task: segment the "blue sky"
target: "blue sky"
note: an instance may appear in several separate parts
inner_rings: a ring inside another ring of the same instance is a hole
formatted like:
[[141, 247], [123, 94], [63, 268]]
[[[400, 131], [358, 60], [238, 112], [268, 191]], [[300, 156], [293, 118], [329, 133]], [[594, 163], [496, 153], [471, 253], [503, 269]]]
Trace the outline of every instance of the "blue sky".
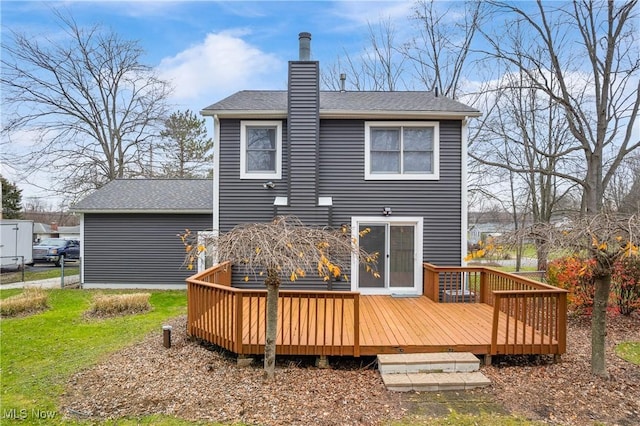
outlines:
[[[178, 109], [197, 111], [239, 90], [250, 89], [286, 89], [287, 62], [298, 58], [298, 34], [303, 31], [312, 33], [312, 59], [319, 60], [322, 67], [336, 61], [345, 51], [354, 56], [367, 45], [368, 25], [387, 19], [402, 23], [397, 32], [403, 32], [412, 9], [414, 1], [141, 1], [13, 1], [2, 0], [0, 4], [1, 32], [4, 42], [9, 30], [54, 39], [61, 34], [61, 28], [54, 15], [54, 8], [70, 14], [80, 26], [102, 25], [112, 29], [124, 39], [136, 40], [146, 53], [144, 57], [146, 64], [157, 69], [161, 77], [172, 82], [175, 90], [170, 100]], [[39, 198], [43, 204], [54, 207], [60, 201], [46, 190], [48, 180], [43, 176], [33, 176], [28, 179], [39, 185], [33, 186], [21, 179], [9, 164], [1, 164], [0, 173], [23, 189], [23, 201], [33, 197]]]
[[355, 54], [366, 45], [368, 21], [375, 25], [380, 19], [407, 20], [414, 1], [251, 1], [53, 1], [43, 2], [2, 0], [2, 33], [9, 30], [52, 36], [61, 30], [53, 15], [52, 8], [68, 11], [81, 26], [89, 26], [97, 23], [111, 28], [126, 39], [137, 40], [146, 52], [145, 58], [147, 65], [156, 67], [163, 77], [173, 82], [175, 90], [172, 100], [182, 109], [187, 108], [198, 111], [236, 91], [246, 89], [286, 89], [287, 61], [298, 59], [298, 34], [303, 31], [312, 32], [312, 58], [321, 61], [321, 66], [332, 62], [345, 51]]

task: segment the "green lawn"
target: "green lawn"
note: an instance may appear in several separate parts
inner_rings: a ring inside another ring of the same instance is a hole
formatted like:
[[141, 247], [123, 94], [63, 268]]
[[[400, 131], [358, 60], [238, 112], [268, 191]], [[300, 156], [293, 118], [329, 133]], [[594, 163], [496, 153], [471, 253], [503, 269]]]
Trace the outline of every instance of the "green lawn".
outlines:
[[625, 360], [636, 365], [640, 365], [640, 342], [633, 342], [624, 342], [617, 345], [615, 349], [616, 355]]
[[[55, 278], [59, 278], [61, 275], [61, 267], [52, 267], [50, 268], [24, 271], [24, 281], [31, 281]], [[18, 282], [22, 282], [22, 271], [17, 271], [13, 272], [2, 272], [1, 284], [6, 284]], [[64, 269], [65, 277], [79, 274], [79, 267], [77, 263], [72, 263], [69, 265], [65, 265]]]
[[[15, 417], [25, 413], [27, 419], [15, 421], [24, 424], [51, 424], [51, 420], [38, 420], [33, 412], [56, 412], [56, 422], [61, 421], [57, 401], [69, 377], [74, 373], [94, 364], [111, 353], [140, 339], [150, 331], [160, 327], [166, 319], [186, 313], [186, 293], [182, 291], [160, 291], [152, 293], [151, 302], [153, 310], [144, 314], [104, 320], [87, 320], [82, 317], [89, 305], [94, 292], [85, 290], [49, 290], [49, 310], [31, 317], [2, 319], [0, 323], [1, 355], [0, 364], [2, 373], [0, 380], [3, 424], [11, 417], [10, 410], [15, 409]], [[3, 290], [0, 297], [4, 298], [18, 293], [22, 290]]]
[[[87, 320], [82, 316], [90, 304], [94, 291], [84, 290], [49, 290], [49, 310], [38, 314], [21, 318], [7, 318], [0, 320], [0, 354], [1, 424], [53, 424], [92, 425], [97, 423], [89, 421], [63, 421], [58, 402], [70, 377], [75, 373], [91, 366], [104, 359], [117, 350], [138, 341], [150, 331], [161, 327], [165, 320], [186, 313], [186, 293], [182, 291], [152, 291], [151, 303], [154, 310], [144, 314], [104, 320]], [[448, 417], [432, 419], [410, 416], [396, 425], [430, 424], [443, 425], [535, 425], [513, 416], [497, 414], [465, 415], [452, 412]], [[194, 425], [211, 423], [191, 422], [164, 415], [151, 415], [100, 422], [104, 425]], [[22, 290], [2, 290], [0, 298], [6, 298]]]

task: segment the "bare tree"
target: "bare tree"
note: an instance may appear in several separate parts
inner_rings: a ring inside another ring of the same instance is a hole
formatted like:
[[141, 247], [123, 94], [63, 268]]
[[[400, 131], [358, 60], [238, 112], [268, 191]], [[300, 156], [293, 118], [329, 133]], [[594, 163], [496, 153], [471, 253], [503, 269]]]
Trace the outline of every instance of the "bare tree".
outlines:
[[468, 70], [467, 66], [472, 44], [478, 28], [481, 24], [484, 16], [482, 1], [450, 2], [446, 3], [429, 0], [418, 0], [415, 5], [413, 18], [418, 35], [404, 47], [403, 51], [409, 62], [414, 66], [417, 77], [426, 89], [432, 91], [437, 91], [443, 95], [456, 99], [460, 94], [462, 80], [467, 76]]
[[343, 58], [338, 58], [336, 63], [329, 65], [322, 74], [322, 82], [324, 86], [332, 90], [343, 90], [339, 75], [344, 74], [346, 79], [344, 84], [346, 89], [360, 91], [395, 91], [399, 89], [404, 72], [405, 57], [398, 49], [396, 40], [397, 34], [391, 19], [380, 20], [377, 26], [368, 24], [368, 44], [358, 56], [354, 56], [345, 51]]
[[485, 39], [492, 49], [489, 54], [527, 76], [531, 87], [544, 93], [563, 109], [564, 118], [576, 144], [571, 148], [584, 154], [584, 173], [573, 177], [583, 190], [583, 211], [588, 214], [596, 214], [602, 210], [605, 191], [616, 170], [626, 156], [640, 146], [632, 131], [638, 116], [640, 102], [638, 73], [640, 66], [637, 29], [633, 26], [637, 15], [637, 0], [623, 2], [578, 0], [558, 6], [538, 0], [534, 8], [529, 3], [492, 2], [499, 18], [506, 20], [506, 25], [496, 25], [503, 33], [485, 33]]
[[95, 27], [86, 29], [79, 27], [73, 18], [55, 12], [65, 37], [48, 38], [37, 35], [11, 32], [11, 39], [3, 43], [2, 62], [3, 133], [9, 143], [24, 132], [34, 135], [34, 143], [30, 152], [13, 152], [13, 164], [20, 165], [25, 176], [36, 170], [45, 170], [55, 174], [51, 190], [75, 198], [116, 178], [136, 176], [144, 173], [153, 137], [157, 135], [157, 126], [166, 113], [165, 103], [169, 90], [168, 85], [157, 78], [149, 67], [140, 63], [143, 52], [136, 42], [121, 39], [117, 34]]
[[612, 178], [611, 183], [606, 193], [606, 201], [610, 211], [614, 211], [626, 214], [632, 214], [640, 211], [640, 153], [625, 159]]
[[600, 376], [607, 376], [605, 357], [606, 319], [606, 311], [611, 285], [611, 278], [615, 262], [622, 257], [640, 256], [639, 250], [640, 240], [640, 218], [639, 214], [629, 215], [616, 215], [602, 213], [575, 218], [565, 225], [559, 226], [548, 224], [536, 224], [523, 230], [518, 234], [511, 235], [518, 238], [533, 237], [547, 246], [547, 250], [566, 250], [572, 253], [586, 253], [595, 261], [594, 280], [595, 290], [591, 330], [592, 354], [591, 358], [592, 374]]
[[[263, 277], [267, 290], [265, 356], [264, 360], [265, 378], [272, 380], [275, 373], [278, 297], [280, 285], [285, 280], [295, 281], [306, 276], [316, 275], [321, 280], [327, 281], [338, 277], [349, 278], [346, 274], [351, 261], [351, 255], [355, 255], [368, 271], [376, 275], [377, 254], [369, 254], [358, 247], [357, 236], [350, 235], [347, 226], [337, 230], [306, 226], [295, 217], [278, 217], [269, 223], [252, 223], [239, 225], [227, 232], [198, 243], [197, 237], [188, 231], [181, 237], [187, 251], [185, 261], [188, 268], [192, 268], [199, 255], [204, 252], [206, 247], [214, 247], [217, 260], [230, 261], [246, 274], [246, 281], [250, 275]], [[368, 231], [366, 230], [359, 235], [364, 236]]]
[[[572, 144], [573, 139], [562, 117], [562, 111], [553, 100], [541, 92], [532, 88], [528, 81], [528, 76], [522, 73], [506, 74], [500, 83], [494, 109], [491, 115], [485, 122], [469, 154], [471, 158], [493, 169], [508, 171], [513, 208], [517, 203], [515, 196], [519, 189], [523, 189], [524, 195], [516, 198], [527, 200], [527, 204], [518, 206], [524, 212], [529, 209], [531, 215], [530, 220], [534, 223], [550, 223], [553, 216], [557, 214], [562, 201], [574, 188], [573, 177]], [[544, 244], [536, 244], [538, 265], [538, 270], [546, 270], [547, 254]], [[514, 210], [514, 220], [517, 228], [517, 215]]]

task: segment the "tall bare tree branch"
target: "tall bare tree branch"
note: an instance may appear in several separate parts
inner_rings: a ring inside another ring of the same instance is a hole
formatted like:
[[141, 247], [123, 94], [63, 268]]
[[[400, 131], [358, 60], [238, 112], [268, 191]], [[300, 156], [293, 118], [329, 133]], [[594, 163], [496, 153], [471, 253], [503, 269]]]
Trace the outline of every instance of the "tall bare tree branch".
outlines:
[[637, 0], [623, 2], [582, 0], [557, 6], [539, 1], [532, 7], [517, 3], [492, 2], [498, 16], [504, 16], [509, 24], [502, 34], [484, 33], [491, 50], [486, 53], [527, 75], [534, 89], [542, 91], [564, 109], [564, 118], [575, 141], [575, 148], [582, 150], [585, 164], [584, 175], [575, 180], [583, 187], [583, 210], [592, 214], [602, 211], [604, 194], [613, 175], [625, 157], [640, 146], [640, 140], [635, 140], [631, 130], [636, 122], [640, 105], [639, 80], [640, 62], [637, 31], [634, 21], [637, 16]]
[[6, 152], [12, 153], [11, 161], [27, 178], [34, 170], [45, 170], [55, 175], [51, 190], [66, 195], [72, 200], [116, 178], [136, 176], [144, 173], [151, 144], [166, 110], [165, 103], [170, 89], [168, 85], [157, 78], [151, 68], [141, 63], [143, 52], [136, 42], [121, 39], [118, 35], [98, 27], [82, 28], [71, 17], [55, 12], [65, 37], [43, 37], [12, 31], [8, 42], [3, 42], [1, 82], [2, 86], [3, 114], [2, 131], [9, 143], [15, 142], [26, 134], [32, 136], [30, 152], [8, 149], [13, 146], [8, 144]]

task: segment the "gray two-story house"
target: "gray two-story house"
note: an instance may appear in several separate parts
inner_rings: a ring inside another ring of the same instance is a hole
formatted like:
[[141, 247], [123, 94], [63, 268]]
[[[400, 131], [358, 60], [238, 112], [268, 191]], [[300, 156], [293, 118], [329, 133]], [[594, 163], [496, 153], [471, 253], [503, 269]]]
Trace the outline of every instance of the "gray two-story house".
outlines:
[[[359, 271], [357, 264], [353, 263], [349, 281], [327, 283], [306, 281], [285, 284], [289, 286], [318, 289], [328, 285], [331, 289], [359, 291], [363, 294], [422, 294], [422, 262], [444, 265], [460, 265], [466, 251], [467, 216], [466, 181], [467, 119], [481, 115], [479, 111], [454, 100], [429, 92], [418, 91], [386, 92], [320, 91], [319, 63], [310, 59], [310, 33], [300, 33], [300, 60], [289, 62], [288, 91], [240, 91], [203, 109], [201, 113], [214, 121], [213, 231], [223, 232], [240, 223], [267, 221], [278, 215], [295, 215], [307, 224], [335, 226], [349, 224], [356, 238], [359, 230], [370, 228], [370, 233], [359, 242], [368, 252], [379, 252], [380, 279]], [[264, 287], [263, 282], [257, 280], [253, 282], [233, 282], [234, 286]], [[234, 274], [237, 281], [243, 274]]]

